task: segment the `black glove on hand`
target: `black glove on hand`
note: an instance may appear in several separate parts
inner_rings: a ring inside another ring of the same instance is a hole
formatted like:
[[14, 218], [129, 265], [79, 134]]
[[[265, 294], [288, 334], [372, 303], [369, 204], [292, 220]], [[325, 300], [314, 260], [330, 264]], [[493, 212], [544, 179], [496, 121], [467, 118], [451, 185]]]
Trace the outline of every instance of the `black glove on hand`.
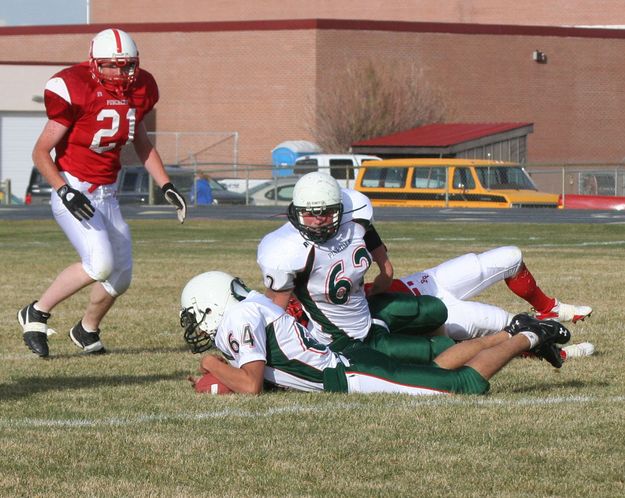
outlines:
[[185, 199], [177, 190], [172, 183], [167, 183], [161, 187], [164, 196], [167, 201], [176, 208], [178, 220], [183, 223], [186, 217], [186, 212], [187, 208]]
[[95, 210], [88, 198], [81, 192], [65, 184], [58, 189], [57, 192], [65, 206], [74, 217], [79, 221], [87, 220], [93, 217]]

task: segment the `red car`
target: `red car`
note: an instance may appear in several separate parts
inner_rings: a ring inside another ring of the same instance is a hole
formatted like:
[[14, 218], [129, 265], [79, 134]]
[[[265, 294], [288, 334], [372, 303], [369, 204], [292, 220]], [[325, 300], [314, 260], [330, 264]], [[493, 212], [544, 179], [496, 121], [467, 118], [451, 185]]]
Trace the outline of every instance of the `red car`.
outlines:
[[559, 197], [559, 206], [565, 209], [582, 209], [605, 210], [625, 210], [625, 197], [590, 195], [567, 194], [563, 197], [561, 194]]

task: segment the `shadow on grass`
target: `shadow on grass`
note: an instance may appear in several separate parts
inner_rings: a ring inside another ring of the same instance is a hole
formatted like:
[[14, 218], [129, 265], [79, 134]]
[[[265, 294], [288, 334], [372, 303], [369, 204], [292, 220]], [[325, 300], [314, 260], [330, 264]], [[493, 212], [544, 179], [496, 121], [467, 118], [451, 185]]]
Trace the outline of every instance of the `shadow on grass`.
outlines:
[[598, 388], [608, 387], [611, 384], [608, 382], [595, 380], [590, 381], [572, 380], [561, 382], [548, 382], [542, 381], [514, 388], [508, 391], [514, 393], [538, 393], [542, 392], [550, 394], [552, 396], [557, 395], [560, 390]]
[[164, 347], [142, 348], [106, 348], [108, 353], [102, 354], [92, 354], [79, 351], [72, 353], [67, 353], [55, 354], [51, 352], [50, 356], [41, 359], [44, 361], [55, 361], [61, 359], [90, 358], [96, 359], [100, 358], [103, 359], [111, 356], [124, 355], [160, 354], [177, 353], [183, 353], [187, 352], [191, 353], [188, 347], [182, 345], [175, 347]]
[[91, 389], [99, 387], [106, 387], [153, 384], [157, 382], [174, 380], [182, 381], [189, 375], [189, 371], [176, 371], [166, 374], [134, 375], [112, 375], [108, 376], [98, 375], [86, 375], [78, 377], [70, 376], [40, 377], [35, 376], [15, 378], [12, 382], [0, 384], [0, 399], [4, 401], [16, 400], [36, 394], [55, 391], [62, 392], [83, 389]]

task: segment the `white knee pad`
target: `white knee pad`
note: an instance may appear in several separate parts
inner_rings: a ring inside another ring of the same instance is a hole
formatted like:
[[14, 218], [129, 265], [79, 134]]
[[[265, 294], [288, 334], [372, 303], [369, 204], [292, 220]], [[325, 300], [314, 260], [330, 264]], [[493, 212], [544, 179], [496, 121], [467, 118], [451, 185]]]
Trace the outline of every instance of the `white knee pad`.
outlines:
[[112, 257], [106, 257], [106, 254], [100, 254], [98, 258], [83, 258], [82, 264], [85, 271], [91, 278], [97, 281], [103, 282], [112, 274], [113, 268], [113, 262]]
[[106, 281], [102, 282], [102, 284], [105, 289], [111, 296], [116, 297], [126, 292], [130, 285], [132, 278], [132, 267], [119, 271], [113, 272], [110, 276]]
[[515, 246], [502, 246], [479, 254], [478, 257], [484, 275], [489, 275], [494, 272], [501, 273], [502, 278], [508, 278], [517, 274], [523, 262], [521, 250]]

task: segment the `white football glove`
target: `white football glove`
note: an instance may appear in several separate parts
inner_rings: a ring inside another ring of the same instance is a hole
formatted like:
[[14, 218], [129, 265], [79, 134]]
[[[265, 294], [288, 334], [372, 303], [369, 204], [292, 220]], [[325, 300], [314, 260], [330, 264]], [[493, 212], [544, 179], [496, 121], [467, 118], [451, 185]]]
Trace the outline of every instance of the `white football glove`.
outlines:
[[167, 201], [176, 208], [178, 220], [183, 224], [186, 217], [186, 213], [187, 209], [186, 202], [183, 196], [177, 190], [170, 181], [161, 187], [164, 196]]

